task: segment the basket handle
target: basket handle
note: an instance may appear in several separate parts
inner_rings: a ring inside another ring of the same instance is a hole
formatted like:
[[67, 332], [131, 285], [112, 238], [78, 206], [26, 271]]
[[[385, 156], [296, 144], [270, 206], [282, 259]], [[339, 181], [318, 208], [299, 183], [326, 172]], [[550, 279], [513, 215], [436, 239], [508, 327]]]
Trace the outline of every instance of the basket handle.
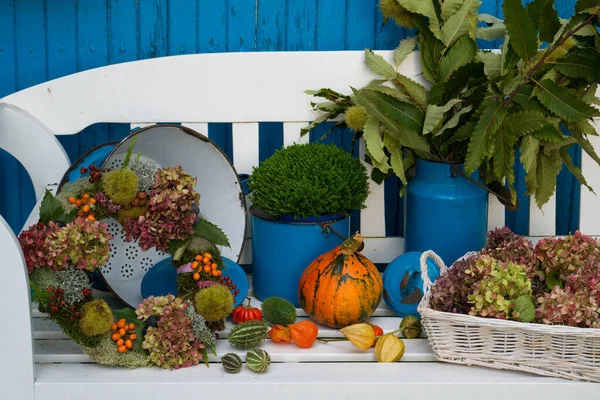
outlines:
[[427, 259], [431, 258], [440, 269], [440, 276], [445, 273], [448, 269], [441, 258], [437, 254], [431, 250], [427, 250], [421, 254], [420, 261], [421, 272], [421, 276], [423, 283], [424, 294], [428, 292], [433, 284], [428, 275]]

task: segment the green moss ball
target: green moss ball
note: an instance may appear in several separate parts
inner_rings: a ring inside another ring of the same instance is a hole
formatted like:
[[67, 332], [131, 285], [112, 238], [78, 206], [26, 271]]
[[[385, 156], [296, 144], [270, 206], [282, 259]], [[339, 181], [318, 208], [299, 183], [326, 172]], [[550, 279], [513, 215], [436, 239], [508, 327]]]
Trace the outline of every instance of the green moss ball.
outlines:
[[83, 305], [81, 309], [81, 318], [79, 322], [79, 326], [84, 334], [88, 336], [96, 336], [110, 331], [111, 325], [114, 321], [114, 317], [110, 308], [104, 300], [100, 299], [96, 299], [88, 302]]
[[138, 177], [134, 172], [128, 169], [111, 170], [104, 174], [102, 181], [103, 189], [107, 196], [114, 202], [120, 205], [128, 205], [136, 198], [138, 191]]
[[335, 146], [318, 143], [292, 145], [277, 151], [258, 167], [254, 168], [249, 181], [253, 206], [272, 216], [277, 217], [287, 214], [298, 217], [321, 216], [336, 214], [348, 215], [350, 211], [364, 208], [369, 191], [366, 170], [358, 158]]
[[271, 297], [266, 299], [262, 304], [261, 307], [264, 319], [272, 324], [277, 325], [275, 324], [286, 326], [294, 323], [297, 317], [295, 306], [287, 300], [279, 297]]
[[194, 304], [196, 312], [210, 322], [220, 321], [227, 317], [233, 310], [234, 299], [229, 289], [222, 285], [218, 284], [201, 290], [196, 293]]

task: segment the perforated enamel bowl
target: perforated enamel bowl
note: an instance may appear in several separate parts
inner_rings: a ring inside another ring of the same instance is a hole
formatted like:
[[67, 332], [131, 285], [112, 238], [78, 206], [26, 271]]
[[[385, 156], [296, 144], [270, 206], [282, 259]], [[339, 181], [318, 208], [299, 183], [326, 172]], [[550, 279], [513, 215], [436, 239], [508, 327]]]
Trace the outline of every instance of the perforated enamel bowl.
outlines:
[[[222, 255], [237, 262], [241, 254], [246, 228], [246, 207], [241, 185], [234, 167], [216, 145], [204, 136], [188, 128], [175, 125], [155, 125], [135, 131], [114, 148], [103, 164], [104, 168], [120, 168], [129, 146], [134, 137], [138, 138], [133, 150], [133, 158], [139, 154], [141, 159], [152, 160], [161, 168], [174, 167], [180, 164], [184, 171], [197, 178], [196, 191], [201, 194], [200, 205], [200, 213], [211, 222], [219, 226], [228, 236], [231, 248], [221, 247]], [[152, 250], [142, 251], [136, 242], [127, 243], [120, 224], [114, 220], [108, 220], [110, 233], [115, 237], [111, 242], [111, 254], [107, 264], [100, 269], [100, 273], [112, 292], [130, 306], [135, 307], [142, 301], [141, 282], [146, 272], [155, 264], [169, 256], [165, 253]]]

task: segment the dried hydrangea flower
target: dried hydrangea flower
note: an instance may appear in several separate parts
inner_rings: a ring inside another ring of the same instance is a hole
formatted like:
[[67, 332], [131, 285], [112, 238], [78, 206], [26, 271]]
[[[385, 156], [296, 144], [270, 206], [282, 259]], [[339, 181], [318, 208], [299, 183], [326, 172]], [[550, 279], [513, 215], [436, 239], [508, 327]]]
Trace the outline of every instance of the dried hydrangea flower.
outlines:
[[36, 269], [49, 267], [53, 270], [64, 268], [64, 266], [55, 263], [55, 258], [61, 256], [62, 250], [58, 250], [55, 254], [51, 253], [49, 249], [47, 240], [48, 236], [61, 229], [51, 221], [48, 225], [39, 224], [33, 225], [19, 234], [18, 239], [22, 249], [26, 263], [29, 275]]
[[586, 260], [596, 258], [600, 256], [600, 243], [597, 239], [584, 235], [578, 230], [574, 235], [563, 238], [556, 238], [552, 237], [543, 239], [539, 241], [535, 248], [535, 254], [540, 264], [542, 270], [547, 274], [556, 269], [559, 270], [559, 278], [563, 280], [569, 275], [573, 273], [584, 264]]
[[46, 244], [49, 252], [55, 263], [63, 269], [70, 265], [74, 265], [80, 269], [85, 269], [91, 271], [105, 264], [110, 256], [110, 248], [109, 241], [113, 239], [108, 230], [108, 225], [99, 221], [91, 221], [85, 218], [79, 217], [59, 230], [55, 230], [48, 235], [46, 239]]
[[470, 268], [466, 273], [471, 275], [484, 277], [474, 284], [473, 290], [468, 297], [469, 301], [473, 306], [468, 314], [485, 317], [491, 317], [501, 319], [515, 319], [516, 315], [513, 315], [514, 301], [518, 298], [524, 295], [531, 295], [531, 281], [527, 277], [523, 266], [510, 262], [502, 262], [488, 256], [482, 256]]
[[476, 275], [470, 268], [477, 260], [480, 255], [474, 255], [469, 258], [457, 261], [452, 266], [447, 272], [436, 280], [431, 290], [431, 307], [436, 310], [455, 313], [466, 314], [471, 310], [471, 305], [468, 301], [468, 297], [475, 282], [477, 282], [481, 277]]

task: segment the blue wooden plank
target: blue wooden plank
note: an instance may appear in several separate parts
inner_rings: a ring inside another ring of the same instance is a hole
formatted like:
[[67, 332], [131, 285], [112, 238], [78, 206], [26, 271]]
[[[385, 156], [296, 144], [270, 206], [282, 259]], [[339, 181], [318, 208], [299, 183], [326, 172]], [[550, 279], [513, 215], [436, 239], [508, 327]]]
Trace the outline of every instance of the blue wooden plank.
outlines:
[[[46, 2], [46, 15], [47, 31], [46, 38], [48, 70], [48, 79], [54, 79], [77, 72], [77, 54], [76, 27], [77, 15], [75, 2]], [[64, 148], [71, 160], [77, 159], [79, 155], [79, 150], [80, 140], [79, 135], [62, 135], [57, 138]]]
[[234, 162], [233, 155], [232, 130], [232, 125], [229, 123], [210, 123], [208, 127], [208, 137], [222, 150], [232, 163]]
[[283, 123], [277, 122], [264, 122], [259, 124], [259, 162], [261, 162], [268, 158], [277, 150], [283, 147]]
[[[495, 0], [483, 0], [479, 10], [480, 13], [490, 14], [493, 15], [497, 15], [498, 5]], [[477, 44], [480, 49], [492, 49], [497, 48], [501, 45], [501, 41], [496, 40], [492, 41], [488, 41], [477, 39]], [[481, 27], [485, 24], [480, 24]]]
[[139, 40], [140, 48], [139, 57], [142, 59], [152, 58], [164, 56], [168, 54], [167, 26], [167, 0], [149, 0], [141, 3], [139, 9]]
[[256, 28], [256, 3], [245, 0], [228, 0], [228, 7], [227, 42], [227, 50], [239, 52], [256, 50], [255, 36]]
[[199, 28], [198, 33], [198, 50], [200, 53], [219, 52], [223, 52], [227, 51], [227, 1], [217, 2], [209, 0], [200, 0], [199, 4], [198, 19]]
[[288, 1], [288, 10], [286, 32], [286, 50], [314, 50], [316, 40], [315, 28], [316, 24], [317, 0], [305, 0], [303, 1]]
[[[107, 6], [106, 1], [90, 0], [79, 0], [77, 4], [77, 34], [78, 52], [77, 57], [78, 65], [78, 69], [82, 71], [107, 65], [108, 61], [108, 23]], [[93, 147], [106, 142], [109, 140], [109, 129], [107, 124], [96, 124], [87, 128], [80, 133], [80, 137], [79, 154], [83, 154]]]
[[[47, 67], [46, 60], [45, 31], [44, 0], [17, 0], [15, 4], [16, 44], [18, 70], [17, 75], [17, 90], [23, 89], [47, 80]], [[35, 203], [35, 195], [29, 176], [23, 167], [19, 167], [19, 179], [20, 183], [19, 194], [19, 204], [20, 226], [24, 223]]]
[[326, 1], [319, 1], [317, 11], [316, 44], [317, 50], [344, 50], [346, 44], [347, 0], [330, 0]]
[[400, 40], [404, 38], [406, 35], [405, 29], [398, 26], [393, 20], [390, 20], [384, 25], [384, 19], [380, 11], [376, 12], [375, 31], [375, 48], [381, 50], [388, 50], [396, 48]]
[[286, 0], [262, 0], [258, 2], [257, 17], [257, 24], [256, 31], [257, 41], [256, 45], [258, 51], [281, 51], [285, 49], [286, 31]]
[[514, 167], [515, 175], [515, 188], [517, 192], [517, 199], [519, 203], [519, 209], [514, 212], [505, 211], [505, 219], [506, 225], [514, 232], [518, 234], [525, 235], [529, 235], [529, 227], [530, 215], [529, 211], [530, 207], [530, 197], [525, 195], [526, 190], [525, 179], [525, 171], [523, 166], [519, 160], [521, 152], [517, 151], [516, 156], [516, 162]]
[[[0, 66], [0, 97], [10, 94], [16, 90], [15, 36], [14, 23], [14, 0], [0, 0]], [[16, 234], [20, 230], [19, 197], [11, 194], [18, 193], [19, 187], [19, 183], [18, 162], [8, 153], [0, 148], [0, 213], [11, 227]]]
[[373, 6], [373, 2], [361, 0], [347, 0], [346, 37], [346, 48], [349, 50], [361, 50], [367, 48], [374, 48], [375, 44], [375, 25], [377, 8]]
[[188, 54], [195, 54], [197, 47], [197, 32], [198, 26], [197, 22], [198, 14], [198, 4], [197, 0], [178, 0], [169, 2], [168, 35], [168, 45], [169, 55]]
[[137, 33], [137, 2], [126, 0], [108, 0], [107, 6], [108, 26], [108, 60], [109, 64], [118, 63], [135, 60], [138, 58]]
[[[566, 235], [570, 233], [574, 233], [579, 227], [579, 218], [580, 190], [587, 190], [587, 188], [581, 188], [578, 181], [564, 165], [557, 179], [556, 198], [556, 235]], [[580, 164], [581, 158], [581, 148], [578, 146], [572, 146], [567, 150], [575, 164]]]
[[[219, 2], [214, 2], [207, 0], [200, 0], [198, 8], [198, 22], [199, 26], [198, 35], [198, 52], [202, 53], [223, 52], [227, 51], [227, 26], [228, 20], [227, 1]], [[232, 129], [231, 124], [225, 123], [210, 123], [208, 127], [208, 137], [216, 143], [233, 163], [232, 134]]]
[[[107, 17], [108, 23], [107, 30], [108, 52], [108, 64], [118, 63], [136, 60], [138, 58], [137, 33], [137, 15], [138, 17], [136, 2], [125, 0], [108, 0]], [[119, 141], [125, 138], [130, 132], [130, 124], [109, 124], [108, 137], [108, 141]]]

